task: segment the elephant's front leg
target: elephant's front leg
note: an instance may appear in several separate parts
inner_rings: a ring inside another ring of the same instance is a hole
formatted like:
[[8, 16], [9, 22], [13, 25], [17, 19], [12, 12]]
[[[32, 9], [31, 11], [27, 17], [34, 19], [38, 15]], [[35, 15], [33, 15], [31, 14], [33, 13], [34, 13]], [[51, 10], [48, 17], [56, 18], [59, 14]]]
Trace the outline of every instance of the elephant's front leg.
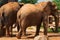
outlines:
[[47, 35], [47, 31], [48, 25], [48, 15], [45, 15], [43, 19], [43, 23], [44, 31], [44, 35]]

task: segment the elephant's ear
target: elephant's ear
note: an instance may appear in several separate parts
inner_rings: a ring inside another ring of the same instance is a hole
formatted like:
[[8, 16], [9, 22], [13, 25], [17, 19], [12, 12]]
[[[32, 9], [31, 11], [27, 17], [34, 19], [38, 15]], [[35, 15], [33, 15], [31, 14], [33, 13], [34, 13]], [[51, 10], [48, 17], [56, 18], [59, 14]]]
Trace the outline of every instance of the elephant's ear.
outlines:
[[51, 7], [56, 8], [57, 8], [56, 4], [52, 2], [48, 1], [47, 4], [48, 5]]
[[46, 6], [45, 4], [44, 11], [51, 10], [50, 7], [51, 9], [52, 4], [49, 0], [48, 2], [45, 2]]
[[24, 4], [25, 3], [19, 3], [19, 4], [21, 8]]

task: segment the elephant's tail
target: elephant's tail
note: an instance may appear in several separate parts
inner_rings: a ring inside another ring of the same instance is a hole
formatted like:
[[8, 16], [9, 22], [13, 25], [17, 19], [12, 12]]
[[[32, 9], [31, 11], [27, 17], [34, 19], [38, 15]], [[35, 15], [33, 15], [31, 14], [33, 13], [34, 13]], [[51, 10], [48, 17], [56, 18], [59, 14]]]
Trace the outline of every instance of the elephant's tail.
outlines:
[[24, 4], [25, 3], [19, 3], [19, 4], [21, 8]]

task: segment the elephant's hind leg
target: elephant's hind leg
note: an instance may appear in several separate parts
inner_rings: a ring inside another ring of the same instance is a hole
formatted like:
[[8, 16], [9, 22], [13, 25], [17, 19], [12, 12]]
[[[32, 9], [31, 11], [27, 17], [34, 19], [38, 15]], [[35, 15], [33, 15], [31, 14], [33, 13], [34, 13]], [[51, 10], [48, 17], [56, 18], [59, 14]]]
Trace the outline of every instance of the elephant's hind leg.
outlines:
[[22, 30], [20, 26], [20, 29], [17, 35], [16, 35], [18, 39], [21, 39], [22, 34]]
[[39, 24], [38, 24], [36, 28], [36, 32], [35, 36], [39, 35], [41, 24], [42, 22], [42, 18]]
[[9, 26], [6, 26], [6, 36], [9, 37], [10, 35], [9, 30]]

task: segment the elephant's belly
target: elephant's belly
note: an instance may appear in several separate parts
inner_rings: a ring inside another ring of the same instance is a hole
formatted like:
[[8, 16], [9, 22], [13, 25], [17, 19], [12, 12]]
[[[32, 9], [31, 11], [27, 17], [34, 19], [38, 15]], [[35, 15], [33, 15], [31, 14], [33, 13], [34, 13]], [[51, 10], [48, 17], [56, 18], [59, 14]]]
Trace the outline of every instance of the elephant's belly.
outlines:
[[35, 26], [40, 24], [41, 22], [41, 20], [36, 20], [38, 21], [35, 20], [33, 21], [29, 21], [30, 26]]
[[31, 26], [35, 26], [40, 24], [42, 19], [41, 18], [37, 18], [31, 17], [32, 18], [25, 19], [25, 23], [24, 24]]
[[[24, 14], [21, 15], [21, 18], [23, 23], [21, 24], [25, 25], [30, 26], [35, 26], [40, 24], [43, 16], [42, 17], [42, 13], [37, 13], [33, 12], [35, 13], [29, 13], [28, 15]], [[24, 16], [23, 17], [23, 15], [24, 15]]]

